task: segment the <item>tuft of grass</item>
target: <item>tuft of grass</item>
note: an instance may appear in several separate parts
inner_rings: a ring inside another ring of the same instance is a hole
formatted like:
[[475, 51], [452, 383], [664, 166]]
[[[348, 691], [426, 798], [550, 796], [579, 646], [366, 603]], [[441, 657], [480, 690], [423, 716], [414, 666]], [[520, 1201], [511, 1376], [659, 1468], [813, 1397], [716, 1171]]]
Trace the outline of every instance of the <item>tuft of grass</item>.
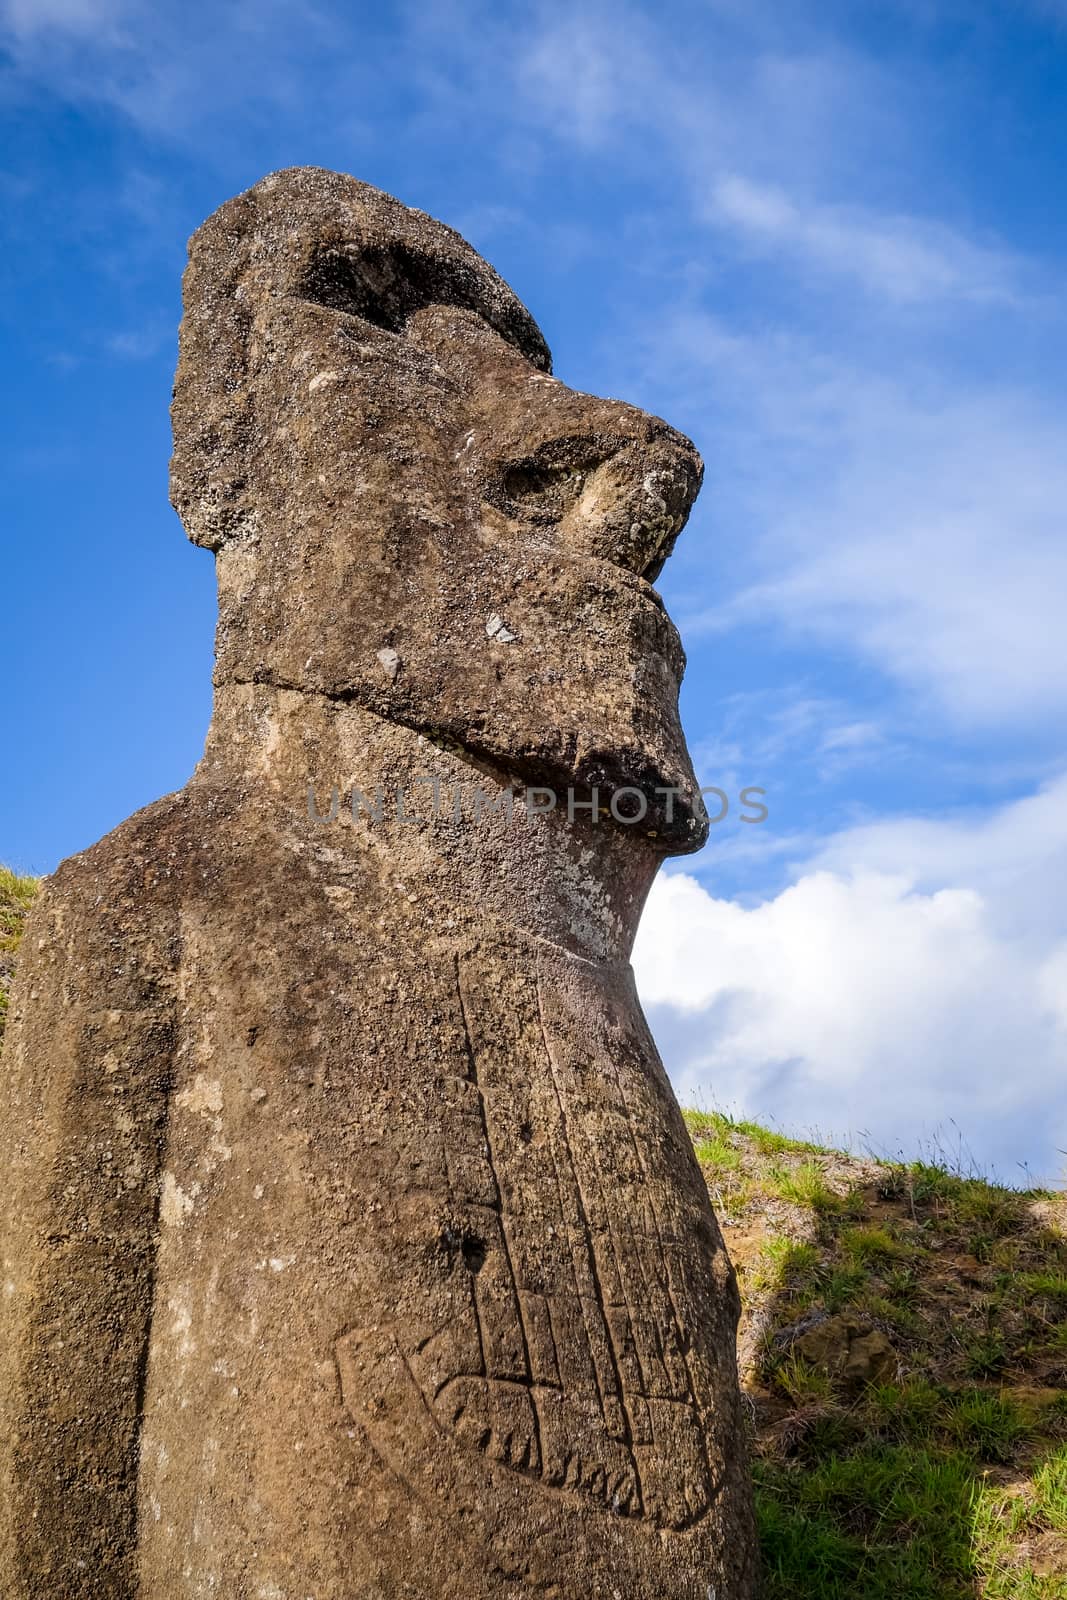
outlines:
[[827, 1273], [824, 1280], [823, 1297], [826, 1310], [832, 1314], [843, 1310], [852, 1305], [865, 1291], [868, 1279], [865, 1269], [850, 1265], [845, 1265]]
[[1043, 1342], [1043, 1348], [1051, 1355], [1067, 1358], [1067, 1322], [1062, 1322], [1055, 1325], [1048, 1333]]
[[821, 1253], [816, 1245], [806, 1241], [800, 1242], [784, 1237], [775, 1237], [766, 1241], [749, 1275], [749, 1283], [754, 1290], [776, 1288], [793, 1293], [813, 1287], [818, 1281], [821, 1265]]
[[864, 1398], [865, 1417], [872, 1431], [901, 1443], [920, 1443], [925, 1446], [943, 1424], [946, 1412], [945, 1395], [941, 1389], [925, 1380], [912, 1378], [896, 1383], [870, 1386]]
[[907, 1337], [917, 1337], [921, 1329], [920, 1318], [906, 1305], [901, 1304], [871, 1289], [864, 1289], [852, 1302], [854, 1306], [876, 1322], [881, 1323]]
[[952, 1202], [953, 1220], [965, 1231], [972, 1228], [979, 1235], [996, 1240], [1014, 1233], [1024, 1224], [1023, 1201], [1018, 1193], [975, 1179], [964, 1179]]
[[971, 1548], [967, 1513], [971, 1495], [971, 1468], [963, 1456], [936, 1457], [916, 1448], [868, 1444], [846, 1455], [833, 1455], [801, 1471], [796, 1465], [761, 1461], [756, 1464], [757, 1512], [763, 1553], [766, 1600], [902, 1600], [973, 1600]]
[[900, 1266], [892, 1269], [884, 1274], [884, 1296], [902, 1308], [911, 1308], [921, 1299], [922, 1291], [918, 1276], [912, 1266]]
[[1067, 1532], [1067, 1446], [1062, 1446], [1051, 1454], [1035, 1473], [1033, 1481], [1035, 1514], [1051, 1531]]
[[882, 1225], [866, 1224], [844, 1229], [839, 1236], [841, 1248], [857, 1265], [878, 1265], [899, 1259], [907, 1254], [905, 1247]]
[[841, 1209], [841, 1198], [828, 1184], [822, 1167], [818, 1162], [810, 1161], [795, 1167], [772, 1167], [767, 1173], [767, 1185], [770, 1192], [791, 1203], [810, 1208], [817, 1213], [828, 1214]]
[[961, 1446], [983, 1461], [1004, 1463], [1012, 1460], [1016, 1447], [1032, 1433], [1032, 1424], [1015, 1401], [1004, 1395], [975, 1391], [958, 1397], [951, 1405], [947, 1419], [949, 1432]]
[[9, 984], [22, 934], [25, 918], [39, 886], [39, 879], [19, 874], [6, 867], [0, 866], [0, 1039], [6, 1022]]
[[971, 1378], [991, 1378], [1000, 1373], [1008, 1363], [1009, 1353], [1004, 1334], [997, 1328], [965, 1333], [960, 1340], [964, 1372]]
[[721, 1135], [695, 1137], [693, 1141], [694, 1148], [698, 1161], [702, 1167], [710, 1167], [721, 1172], [737, 1171], [741, 1165], [741, 1153]]
[[915, 1161], [904, 1168], [907, 1193], [914, 1206], [925, 1209], [935, 1209], [945, 1206], [959, 1191], [962, 1180], [943, 1168]]
[[1011, 1286], [1031, 1301], [1043, 1302], [1053, 1310], [1067, 1311], [1067, 1273], [1060, 1270], [1026, 1272], [1015, 1275]]
[[752, 1121], [739, 1120], [733, 1124], [735, 1131], [749, 1140], [757, 1153], [764, 1156], [786, 1153], [811, 1154], [825, 1154], [825, 1147], [813, 1142], [790, 1137], [776, 1130], [768, 1129]]
[[816, 1368], [797, 1354], [792, 1354], [783, 1361], [775, 1373], [775, 1383], [796, 1406], [829, 1406], [834, 1398], [833, 1382], [828, 1374]]
[[727, 1137], [734, 1134], [749, 1144], [756, 1153], [762, 1156], [785, 1153], [799, 1153], [818, 1154], [825, 1153], [823, 1147], [813, 1142], [792, 1137], [749, 1120], [737, 1119], [722, 1111], [683, 1110], [683, 1116], [694, 1139], [711, 1135]]
[[973, 1510], [973, 1531], [976, 1571], [982, 1579], [980, 1591], [985, 1600], [1063, 1600], [1067, 1592], [1067, 1580], [1061, 1556], [1054, 1571], [1036, 1570], [1018, 1558], [1018, 1552], [1044, 1536], [1062, 1536], [1067, 1530], [1067, 1451], [1063, 1447], [1051, 1454], [1034, 1472], [1031, 1494], [1010, 1494], [987, 1485], [976, 1488]]
[[700, 1138], [727, 1136], [731, 1130], [732, 1126], [731, 1120], [723, 1113], [686, 1109], [681, 1113], [694, 1142]]

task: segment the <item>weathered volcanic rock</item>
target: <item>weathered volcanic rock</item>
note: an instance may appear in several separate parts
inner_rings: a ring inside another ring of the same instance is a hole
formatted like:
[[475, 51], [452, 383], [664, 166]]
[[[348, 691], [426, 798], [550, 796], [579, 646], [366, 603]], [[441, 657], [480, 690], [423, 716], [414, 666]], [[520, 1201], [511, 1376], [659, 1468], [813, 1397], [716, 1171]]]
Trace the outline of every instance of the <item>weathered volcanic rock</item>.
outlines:
[[[681, 645], [651, 584], [685, 519], [702, 471], [692, 444], [655, 418], [557, 383], [539, 329], [493, 271], [451, 230], [346, 176], [300, 169], [274, 175], [220, 209], [192, 239], [174, 406], [173, 499], [193, 540], [216, 551], [220, 596], [215, 709], [204, 758], [190, 783], [59, 868], [31, 914], [1, 1073], [0, 1594], [54, 1600], [519, 1600], [749, 1600], [754, 1548], [734, 1360], [737, 1290], [685, 1130], [636, 1000], [628, 957], [642, 903], [663, 856], [699, 846], [706, 830], [677, 716]], [[617, 818], [579, 809], [595, 789]]]

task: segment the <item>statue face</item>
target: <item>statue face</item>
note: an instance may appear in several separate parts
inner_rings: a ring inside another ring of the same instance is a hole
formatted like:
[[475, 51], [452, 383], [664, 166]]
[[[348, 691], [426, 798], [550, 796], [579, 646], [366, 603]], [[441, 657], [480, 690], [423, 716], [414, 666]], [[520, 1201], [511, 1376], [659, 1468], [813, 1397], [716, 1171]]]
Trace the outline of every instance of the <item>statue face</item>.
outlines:
[[270, 177], [214, 214], [191, 242], [175, 398], [172, 499], [193, 540], [217, 550], [220, 597], [217, 680], [254, 680], [358, 702], [382, 716], [466, 749], [530, 783], [598, 792], [602, 806], [621, 787], [640, 789], [649, 807], [635, 833], [652, 833], [666, 852], [698, 848], [707, 833], [676, 709], [685, 656], [653, 585], [699, 489], [702, 466], [693, 445], [661, 421], [623, 404], [575, 392], [551, 377], [549, 352], [532, 318], [487, 264], [452, 230], [353, 179], [315, 169], [296, 169]]

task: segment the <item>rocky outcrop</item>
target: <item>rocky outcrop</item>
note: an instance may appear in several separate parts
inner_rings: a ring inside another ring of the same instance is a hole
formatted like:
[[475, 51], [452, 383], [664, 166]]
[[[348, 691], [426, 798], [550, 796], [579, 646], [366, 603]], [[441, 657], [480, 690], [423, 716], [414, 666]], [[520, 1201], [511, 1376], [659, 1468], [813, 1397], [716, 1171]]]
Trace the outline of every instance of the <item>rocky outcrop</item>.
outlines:
[[818, 1369], [839, 1382], [846, 1389], [859, 1390], [871, 1382], [889, 1382], [897, 1370], [897, 1360], [891, 1343], [884, 1332], [848, 1313], [840, 1313], [815, 1319], [791, 1343], [790, 1348]]

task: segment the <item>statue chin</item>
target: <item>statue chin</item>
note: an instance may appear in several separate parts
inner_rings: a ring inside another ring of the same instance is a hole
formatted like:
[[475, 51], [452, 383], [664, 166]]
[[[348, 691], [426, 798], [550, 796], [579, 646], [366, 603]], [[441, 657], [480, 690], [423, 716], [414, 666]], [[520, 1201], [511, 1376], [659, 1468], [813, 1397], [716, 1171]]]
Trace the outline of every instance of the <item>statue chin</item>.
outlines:
[[[536, 546], [513, 528], [507, 549], [494, 542], [488, 560], [480, 539], [457, 533], [451, 551], [422, 531], [409, 531], [401, 560], [421, 576], [413, 583], [380, 578], [387, 538], [367, 529], [356, 561], [347, 518], [331, 530], [324, 548], [279, 536], [286, 529], [265, 503], [257, 515], [266, 532], [253, 550], [232, 542], [219, 554], [220, 602], [216, 682], [261, 682], [354, 704], [492, 764], [519, 784], [551, 788], [560, 808], [588, 818], [593, 789], [605, 819], [667, 854], [690, 853], [705, 843], [708, 829], [678, 714], [678, 691], [686, 659], [676, 630], [651, 584], [611, 562]], [[292, 605], [293, 566], [316, 604]], [[392, 527], [403, 526], [404, 502], [399, 501]]]

